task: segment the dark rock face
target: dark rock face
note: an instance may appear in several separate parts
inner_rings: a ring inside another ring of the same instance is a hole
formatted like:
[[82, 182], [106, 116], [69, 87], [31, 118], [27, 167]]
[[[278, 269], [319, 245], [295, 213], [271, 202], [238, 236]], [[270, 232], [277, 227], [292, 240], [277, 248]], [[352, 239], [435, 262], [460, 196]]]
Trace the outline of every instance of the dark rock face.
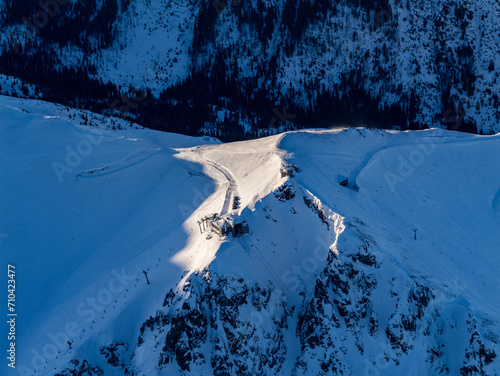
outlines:
[[[139, 340], [140, 345], [153, 340], [161, 347], [158, 363], [159, 370], [174, 363], [186, 374], [195, 374], [200, 366], [208, 367], [214, 375], [276, 375], [282, 370], [291, 344], [285, 340], [288, 328], [294, 328], [298, 349], [291, 375], [328, 375], [332, 374], [355, 375], [361, 371], [352, 360], [358, 358], [364, 374], [376, 374], [389, 367], [400, 367], [408, 357], [422, 354], [423, 369], [436, 374], [487, 375], [487, 367], [497, 355], [493, 350], [487, 348], [477, 330], [473, 314], [463, 314], [463, 307], [451, 308], [427, 286], [400, 271], [381, 256], [369, 251], [371, 247], [364, 243], [355, 253], [343, 255], [330, 253], [327, 265], [317, 278], [314, 285], [307, 289], [296, 315], [283, 294], [272, 287], [246, 283], [243, 279], [230, 275], [221, 276], [208, 272], [190, 277], [181, 290], [170, 291], [165, 298], [164, 308], [144, 323]], [[449, 340], [458, 334], [469, 333], [464, 346], [465, 352], [454, 349], [455, 344]], [[457, 359], [465, 360], [457, 367]]]
[[[188, 276], [186, 272], [177, 286], [166, 293], [162, 306], [142, 324], [136, 348], [128, 354], [128, 343], [114, 342], [100, 348], [103, 361], [100, 368], [75, 359], [59, 376], [102, 375], [108, 368], [136, 376], [151, 376], [165, 374], [233, 376], [274, 375], [304, 376], [406, 374], [411, 366], [421, 374], [438, 375], [494, 375], [499, 366], [494, 341], [484, 338], [478, 316], [453, 293], [446, 293], [422, 276], [414, 276], [379, 246], [372, 236], [363, 231], [368, 225], [354, 217], [341, 231], [347, 242], [337, 241], [329, 247], [328, 257], [314, 273], [303, 278], [310, 284], [297, 284], [293, 291], [284, 292], [276, 288], [280, 281], [257, 281], [232, 273], [222, 273], [208, 269]], [[332, 211], [308, 191], [301, 189], [304, 202], [321, 220], [310, 216], [325, 232], [333, 227]], [[274, 193], [282, 194], [295, 186], [288, 181]], [[264, 206], [265, 216], [272, 210]]]
[[[380, 374], [390, 366], [398, 367], [409, 354], [425, 351], [429, 356], [421, 361], [426, 363], [425, 368], [437, 374], [450, 374], [450, 364], [456, 364], [458, 358], [465, 357], [465, 365], [459, 366], [461, 375], [487, 375], [486, 367], [496, 355], [493, 350], [486, 348], [481, 337], [475, 329], [474, 319], [471, 314], [463, 315], [449, 309], [428, 287], [408, 276], [398, 272], [365, 249], [351, 255], [337, 256], [330, 254], [328, 265], [317, 279], [311, 296], [305, 299], [298, 316], [297, 335], [301, 344], [301, 353], [295, 364], [294, 375], [309, 375], [312, 369], [322, 369], [321, 375], [336, 374], [359, 374], [360, 370], [366, 374]], [[456, 351], [454, 343], [448, 339], [460, 331], [471, 334], [466, 352]], [[366, 365], [355, 372], [353, 360], [357, 358]], [[383, 318], [377, 301], [381, 296], [385, 297]], [[379, 355], [372, 359], [374, 342]], [[440, 323], [436, 328], [435, 321]]]
[[350, 336], [354, 341], [356, 350], [363, 354], [363, 332], [369, 330], [374, 333], [378, 324], [375, 313], [372, 312], [370, 296], [377, 284], [373, 273], [362, 262], [357, 262], [341, 257], [340, 259], [331, 253], [328, 261], [328, 265], [316, 281], [313, 294], [308, 301], [306, 298], [298, 317], [297, 334], [302, 347], [302, 353], [297, 360], [294, 372], [298, 375], [307, 374], [309, 369], [318, 367], [326, 374], [336, 373], [341, 374], [351, 374], [348, 364], [342, 359], [347, 352], [346, 337]]
[[128, 370], [126, 370], [127, 359], [125, 359], [125, 354], [128, 350], [129, 347], [127, 343], [123, 342], [114, 342], [107, 346], [103, 346], [100, 351], [103, 356], [107, 359], [108, 364], [114, 367], [120, 368], [124, 370], [128, 373]]
[[303, 197], [303, 198], [305, 205], [311, 209], [327, 227], [328, 229], [330, 226], [330, 222], [329, 222], [326, 214], [322, 206], [321, 202], [317, 201], [314, 197], [304, 192]]
[[481, 337], [477, 331], [475, 324], [473, 328], [474, 331], [470, 338], [469, 345], [466, 351], [466, 358], [465, 363], [460, 369], [460, 375], [487, 375], [484, 369], [486, 365], [490, 364], [496, 356], [496, 353], [492, 350], [486, 349]]
[[[130, 357], [126, 354], [129, 348], [128, 344], [124, 342], [114, 342], [106, 346], [101, 347], [100, 353], [110, 366], [121, 370], [122, 374], [127, 375], [131, 374], [127, 366], [130, 361]], [[102, 376], [106, 374], [100, 367], [89, 363], [86, 359], [81, 360], [77, 359], [70, 360], [70, 362], [68, 367], [61, 371], [55, 374], [55, 376]]]
[[280, 201], [283, 202], [290, 200], [294, 198], [296, 194], [293, 184], [289, 179], [274, 192], [275, 197]]
[[[281, 291], [275, 287], [277, 281], [257, 282], [232, 273], [223, 274], [209, 269], [185, 276], [177, 286], [166, 293], [162, 306], [142, 324], [136, 348], [128, 353], [128, 343], [114, 342], [100, 348], [105, 364], [90, 365], [87, 360], [74, 360], [59, 376], [100, 376], [110, 367], [135, 376], [165, 374], [233, 376], [274, 375], [302, 376], [404, 374], [415, 364], [421, 374], [443, 375], [486, 376], [495, 374], [498, 364], [494, 344], [484, 338], [477, 316], [453, 294], [447, 294], [430, 284], [425, 278], [412, 275], [381, 249], [372, 236], [364, 232], [365, 222], [356, 219], [347, 222], [342, 234], [349, 240], [343, 249], [338, 249], [339, 243], [331, 246], [327, 259], [308, 284], [297, 285], [297, 291]], [[304, 201], [321, 218], [321, 212], [327, 225], [331, 222], [330, 209], [304, 190]], [[293, 189], [293, 183], [285, 183], [277, 192]], [[296, 293], [299, 299], [290, 299], [290, 293]], [[322, 228], [324, 223], [315, 219]]]
[[[159, 370], [171, 363], [176, 363], [182, 371], [194, 371], [195, 367], [208, 365], [213, 369], [214, 375], [237, 375], [271, 374], [280, 370], [285, 358], [287, 349], [282, 330], [287, 328], [289, 318], [293, 313], [282, 294], [275, 292], [272, 286], [262, 287], [256, 284], [247, 285], [243, 279], [232, 276], [220, 276], [208, 273], [201, 275], [195, 275], [191, 277], [181, 291], [168, 293], [165, 300], [165, 309], [157, 312], [155, 316], [147, 320], [142, 326], [139, 340], [140, 346], [156, 333], [161, 333], [164, 340], [158, 362]], [[207, 353], [202, 350], [203, 346], [209, 346], [211, 357], [206, 357]]]
[[89, 364], [87, 360], [80, 361], [75, 359], [70, 362], [70, 366], [61, 372], [56, 374], [55, 376], [103, 376], [103, 371], [99, 367], [95, 367]]
[[[122, 369], [124, 374], [145, 375], [139, 359], [141, 350], [155, 354], [154, 374], [165, 372], [180, 372], [184, 375], [212, 374], [219, 376], [246, 375], [332, 375], [382, 374], [384, 370], [403, 370], [409, 359], [417, 359], [422, 372], [439, 375], [490, 375], [490, 367], [496, 358], [496, 352], [487, 346], [480, 334], [476, 318], [467, 308], [446, 300], [419, 280], [401, 271], [366, 241], [352, 253], [339, 254], [330, 252], [326, 265], [312, 286], [304, 286], [303, 299], [299, 306], [291, 304], [284, 293], [276, 289], [271, 282], [265, 284], [251, 283], [235, 275], [227, 274], [222, 275], [206, 270], [202, 273], [193, 274], [177, 287], [166, 294], [162, 308], [142, 324], [138, 341], [138, 346], [132, 359], [126, 359], [127, 343], [115, 342], [101, 348], [101, 354], [110, 366]], [[57, 374], [61, 376], [103, 376], [103, 371], [87, 362], [74, 360], [68, 368]]]

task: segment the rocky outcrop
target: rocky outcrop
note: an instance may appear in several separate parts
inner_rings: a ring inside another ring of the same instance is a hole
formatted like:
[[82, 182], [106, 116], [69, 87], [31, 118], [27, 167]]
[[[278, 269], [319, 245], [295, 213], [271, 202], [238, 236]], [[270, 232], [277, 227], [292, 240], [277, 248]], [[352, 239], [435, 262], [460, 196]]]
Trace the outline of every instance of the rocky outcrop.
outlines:
[[143, 324], [139, 340], [139, 347], [154, 342], [153, 346], [160, 349], [158, 360], [158, 370], [175, 363], [181, 371], [192, 372], [209, 366], [215, 375], [231, 375], [276, 374], [281, 369], [287, 353], [287, 346], [283, 336], [293, 311], [282, 293], [276, 292], [272, 285], [266, 286], [248, 283], [241, 278], [231, 275], [222, 276], [208, 272], [191, 276], [181, 290], [168, 292], [164, 302], [164, 309], [158, 311]]
[[69, 367], [60, 372], [55, 374], [55, 376], [103, 376], [103, 371], [99, 367], [93, 366], [86, 360], [79, 361], [78, 359], [72, 359], [70, 363]]

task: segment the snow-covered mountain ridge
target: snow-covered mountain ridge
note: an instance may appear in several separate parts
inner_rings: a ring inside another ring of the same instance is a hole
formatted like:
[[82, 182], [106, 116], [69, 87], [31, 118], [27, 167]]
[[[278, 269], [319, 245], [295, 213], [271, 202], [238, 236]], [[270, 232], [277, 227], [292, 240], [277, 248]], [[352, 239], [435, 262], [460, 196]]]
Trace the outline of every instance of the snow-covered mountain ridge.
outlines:
[[[499, 373], [499, 298], [497, 266], [500, 260], [500, 215], [499, 136], [476, 136], [435, 129], [415, 132], [379, 131], [361, 129], [312, 130], [288, 133], [251, 141], [222, 144], [210, 138], [194, 138], [136, 128], [125, 121], [99, 126], [110, 119], [46, 103], [0, 97], [0, 165], [3, 180], [0, 204], [2, 262], [17, 264], [20, 313], [17, 368], [12, 374], [60, 375], [210, 375], [364, 375], [390, 374], [423, 375], [494, 375]], [[251, 232], [237, 238], [200, 232], [199, 219], [215, 212], [245, 218]]]

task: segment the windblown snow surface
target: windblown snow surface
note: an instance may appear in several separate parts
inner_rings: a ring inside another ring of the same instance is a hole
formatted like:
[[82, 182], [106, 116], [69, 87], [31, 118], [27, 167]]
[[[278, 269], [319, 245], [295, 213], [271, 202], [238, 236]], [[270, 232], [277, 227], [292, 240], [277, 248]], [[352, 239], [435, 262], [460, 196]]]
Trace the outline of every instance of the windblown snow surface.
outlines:
[[[0, 97], [0, 256], [3, 271], [9, 263], [16, 267], [16, 368], [11, 370], [3, 356], [0, 374], [15, 375], [380, 375], [497, 375], [500, 371], [500, 294], [499, 285], [500, 241], [500, 136], [479, 136], [434, 129], [410, 132], [361, 129], [306, 130], [251, 141], [223, 144], [211, 138], [195, 138], [140, 129], [124, 122], [47, 103]], [[244, 217], [251, 232], [238, 238], [200, 232], [199, 219], [214, 212]], [[1, 338], [3, 354], [8, 347], [6, 335]], [[348, 178], [347, 187], [338, 184]]]

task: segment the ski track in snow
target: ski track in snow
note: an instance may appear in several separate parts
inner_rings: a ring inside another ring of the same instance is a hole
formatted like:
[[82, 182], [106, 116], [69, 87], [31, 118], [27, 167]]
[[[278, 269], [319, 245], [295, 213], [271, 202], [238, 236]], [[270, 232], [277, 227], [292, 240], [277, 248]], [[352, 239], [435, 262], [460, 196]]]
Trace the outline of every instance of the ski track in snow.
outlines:
[[[69, 360], [77, 354], [77, 349], [82, 346], [102, 329], [108, 322], [109, 318], [113, 317], [116, 312], [130, 301], [129, 295], [133, 296], [139, 289], [147, 286], [147, 280], [137, 277], [135, 281], [128, 287], [120, 295], [115, 297], [112, 306], [107, 307], [93, 319], [93, 321], [83, 328], [82, 333], [77, 337], [73, 337], [72, 348], [64, 356]], [[167, 230], [161, 228], [138, 242], [129, 249], [138, 253], [154, 246], [157, 247], [157, 243], [173, 232], [171, 228], [167, 227]], [[169, 256], [172, 256], [172, 249], [177, 245], [179, 249], [184, 239], [180, 238], [180, 242], [174, 241], [168, 251], [162, 251], [162, 255], [156, 260], [143, 268], [147, 273], [154, 269], [158, 269], [169, 261]], [[44, 370], [52, 367], [52, 363], [46, 362], [42, 368]], [[78, 318], [70, 316], [67, 321], [73, 320], [78, 321]], [[57, 354], [54, 360], [59, 360], [61, 355]]]
[[223, 204], [219, 214], [221, 215], [226, 215], [231, 213], [235, 211], [236, 209], [233, 210], [231, 205], [234, 197], [239, 196], [238, 189], [238, 185], [235, 177], [233, 173], [229, 169], [214, 161], [207, 158], [203, 155], [201, 155], [198, 161], [206, 166], [210, 166], [221, 172], [227, 180], [228, 184], [225, 195]]
[[496, 193], [492, 201], [492, 209], [495, 211], [499, 211], [500, 195], [500, 188], [499, 188]]
[[[299, 307], [300, 305], [292, 291], [286, 287], [277, 273], [273, 269], [273, 268], [267, 261], [263, 255], [262, 251], [258, 249], [258, 247], [254, 245], [250, 246], [249, 244], [248, 237], [238, 237], [238, 242], [247, 253], [249, 255], [254, 255], [266, 270], [268, 274], [270, 281], [274, 282], [277, 286], [279, 290], [286, 295], [295, 306]], [[256, 244], [255, 240], [252, 235], [252, 243]]]
[[105, 165], [103, 167], [85, 170], [82, 171], [75, 176], [78, 178], [88, 178], [102, 176], [114, 173], [134, 166], [140, 163], [145, 161], [154, 156], [158, 155], [162, 153], [167, 153], [168, 151], [162, 148], [150, 150], [143, 150], [135, 151], [130, 154], [121, 160], [114, 163]]
[[431, 145], [435, 147], [437, 145], [452, 145], [456, 146], [465, 145], [470, 145], [471, 143], [492, 142], [496, 142], [495, 138], [490, 137], [486, 139], [482, 139], [477, 137], [467, 140], [453, 141], [457, 139], [445, 137], [442, 139], [434, 139], [430, 142], [421, 142], [424, 138], [419, 143], [402, 141], [395, 139], [390, 140], [388, 143], [370, 151], [360, 164], [352, 170], [349, 176], [349, 185], [353, 184], [357, 184], [357, 180], [359, 176], [371, 161], [380, 153], [392, 149], [396, 149], [410, 146], [414, 146], [418, 147], [420, 145], [427, 146]]

